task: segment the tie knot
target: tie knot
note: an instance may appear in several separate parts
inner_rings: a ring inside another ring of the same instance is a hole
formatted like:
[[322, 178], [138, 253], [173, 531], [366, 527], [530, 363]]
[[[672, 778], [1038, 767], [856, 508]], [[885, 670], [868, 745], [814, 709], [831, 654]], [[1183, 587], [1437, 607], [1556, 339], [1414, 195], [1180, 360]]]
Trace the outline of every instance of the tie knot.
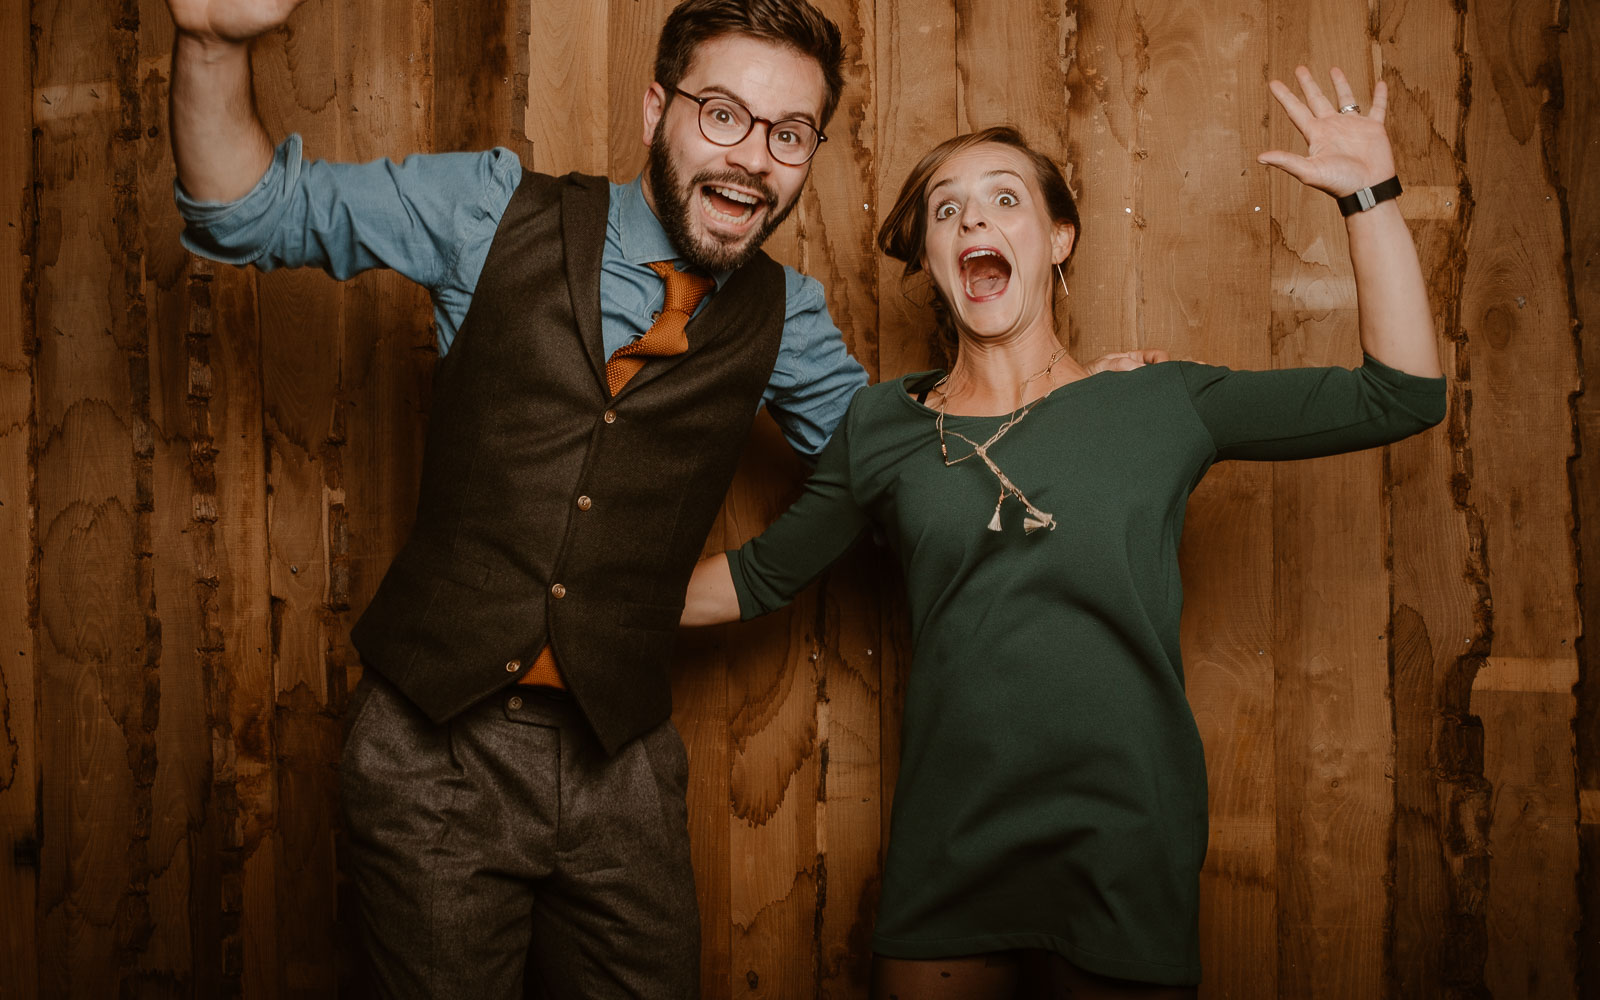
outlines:
[[690, 315], [714, 285], [712, 279], [697, 274], [676, 270], [670, 261], [654, 261], [647, 265], [665, 280], [665, 299], [663, 311], [676, 311]]

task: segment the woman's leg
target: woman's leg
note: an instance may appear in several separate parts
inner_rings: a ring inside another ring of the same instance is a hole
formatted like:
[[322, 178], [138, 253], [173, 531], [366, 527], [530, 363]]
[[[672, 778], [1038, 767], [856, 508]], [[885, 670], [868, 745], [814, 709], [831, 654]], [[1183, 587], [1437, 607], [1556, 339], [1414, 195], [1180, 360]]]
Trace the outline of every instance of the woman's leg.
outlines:
[[871, 995], [872, 1000], [1013, 1000], [1018, 980], [1018, 958], [1012, 951], [971, 956], [922, 960], [890, 958], [874, 954]]
[[1018, 986], [1015, 994], [1016, 1000], [1195, 1000], [1198, 991], [1193, 987], [1176, 987], [1104, 977], [1079, 968], [1058, 954], [1042, 950], [1018, 951]]

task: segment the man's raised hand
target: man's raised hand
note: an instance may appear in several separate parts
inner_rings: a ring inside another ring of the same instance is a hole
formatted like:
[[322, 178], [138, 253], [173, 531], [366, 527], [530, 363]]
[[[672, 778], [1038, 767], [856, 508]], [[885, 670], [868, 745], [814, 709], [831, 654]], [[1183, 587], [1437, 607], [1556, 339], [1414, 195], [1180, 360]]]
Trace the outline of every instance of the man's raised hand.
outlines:
[[178, 30], [203, 41], [239, 44], [281, 26], [304, 0], [168, 0], [169, 11]]

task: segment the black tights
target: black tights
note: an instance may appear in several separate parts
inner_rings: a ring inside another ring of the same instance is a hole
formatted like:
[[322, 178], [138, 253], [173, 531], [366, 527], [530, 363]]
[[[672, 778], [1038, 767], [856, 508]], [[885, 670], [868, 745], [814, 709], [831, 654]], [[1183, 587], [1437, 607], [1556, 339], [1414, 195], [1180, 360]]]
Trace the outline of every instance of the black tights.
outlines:
[[872, 1000], [1194, 1000], [1198, 993], [1194, 987], [1175, 987], [1107, 978], [1086, 972], [1055, 953], [1033, 949], [943, 959], [915, 960], [873, 956]]

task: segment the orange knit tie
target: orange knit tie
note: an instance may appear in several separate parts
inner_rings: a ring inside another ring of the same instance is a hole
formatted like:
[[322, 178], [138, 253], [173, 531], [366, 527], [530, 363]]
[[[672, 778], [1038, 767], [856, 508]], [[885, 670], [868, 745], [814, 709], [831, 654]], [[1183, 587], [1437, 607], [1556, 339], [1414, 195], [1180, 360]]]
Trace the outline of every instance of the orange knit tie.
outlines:
[[[688, 350], [685, 328], [698, 305], [714, 285], [713, 279], [679, 271], [667, 260], [647, 264], [665, 281], [665, 300], [662, 310], [656, 314], [651, 326], [642, 337], [618, 349], [606, 363], [606, 377], [610, 395], [615, 396], [642, 367], [648, 357], [678, 355]], [[518, 679], [519, 684], [565, 688], [551, 648], [546, 644], [527, 673]]]
[[641, 338], [618, 349], [607, 362], [606, 375], [609, 391], [614, 397], [643, 366], [646, 358], [653, 356], [670, 356], [684, 353], [689, 348], [685, 328], [698, 305], [715, 283], [709, 278], [676, 270], [669, 261], [657, 261], [647, 265], [662, 277], [665, 283], [665, 299], [662, 310], [656, 314], [652, 325]]

